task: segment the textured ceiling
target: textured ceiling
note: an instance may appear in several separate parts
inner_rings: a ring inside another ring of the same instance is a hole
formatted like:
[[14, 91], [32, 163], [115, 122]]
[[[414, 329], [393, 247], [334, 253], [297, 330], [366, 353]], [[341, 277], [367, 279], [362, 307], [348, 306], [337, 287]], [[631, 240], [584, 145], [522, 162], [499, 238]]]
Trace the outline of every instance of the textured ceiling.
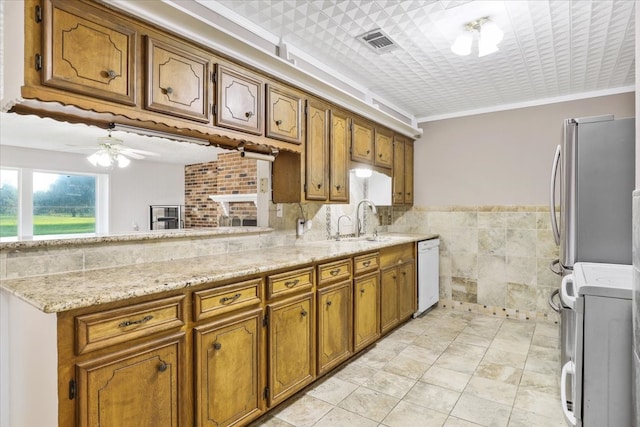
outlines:
[[[374, 97], [421, 120], [510, 104], [603, 91], [619, 91], [634, 84], [635, 64], [634, 41], [634, 0], [602, 1], [571, 0], [495, 1], [357, 0], [198, 0], [201, 4], [250, 28], [257, 26], [267, 34], [325, 64], [327, 69], [350, 79]], [[450, 47], [465, 23], [487, 15], [503, 29], [504, 35], [499, 52], [480, 58], [473, 54], [463, 57], [452, 54]], [[401, 48], [379, 55], [357, 39], [358, 35], [381, 27]]]

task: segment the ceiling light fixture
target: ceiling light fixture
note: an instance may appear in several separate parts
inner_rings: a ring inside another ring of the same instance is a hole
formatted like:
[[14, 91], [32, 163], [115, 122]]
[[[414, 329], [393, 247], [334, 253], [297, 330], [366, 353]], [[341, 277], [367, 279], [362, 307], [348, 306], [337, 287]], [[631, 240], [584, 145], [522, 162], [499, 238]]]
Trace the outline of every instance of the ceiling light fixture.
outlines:
[[111, 132], [109, 129], [109, 136], [105, 138], [99, 138], [100, 142], [98, 151], [87, 157], [90, 163], [94, 166], [99, 166], [111, 169], [116, 165], [121, 168], [127, 167], [130, 163], [130, 159], [124, 156], [120, 151], [120, 144], [122, 144], [122, 140], [115, 138], [111, 136]]
[[464, 25], [464, 32], [457, 37], [454, 43], [451, 47], [452, 52], [458, 55], [463, 56], [469, 55], [471, 52], [473, 41], [477, 33], [478, 41], [478, 56], [482, 57], [498, 51], [498, 45], [503, 38], [503, 31], [492, 21], [487, 17], [483, 17], [470, 22]]

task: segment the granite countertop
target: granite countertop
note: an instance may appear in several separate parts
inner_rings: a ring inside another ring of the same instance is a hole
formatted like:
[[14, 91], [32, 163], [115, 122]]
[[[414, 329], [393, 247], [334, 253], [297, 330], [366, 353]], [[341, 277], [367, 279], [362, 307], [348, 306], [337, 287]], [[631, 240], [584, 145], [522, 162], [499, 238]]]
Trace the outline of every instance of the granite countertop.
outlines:
[[357, 240], [300, 242], [293, 245], [275, 247], [269, 250], [261, 249], [211, 256], [190, 258], [173, 261], [154, 262], [117, 267], [51, 275], [4, 280], [0, 284], [0, 289], [10, 293], [46, 313], [54, 313], [111, 302], [214, 282], [260, 274], [275, 270], [289, 268], [339, 257], [437, 237], [433, 234], [392, 234], [384, 236], [384, 241], [375, 241]]

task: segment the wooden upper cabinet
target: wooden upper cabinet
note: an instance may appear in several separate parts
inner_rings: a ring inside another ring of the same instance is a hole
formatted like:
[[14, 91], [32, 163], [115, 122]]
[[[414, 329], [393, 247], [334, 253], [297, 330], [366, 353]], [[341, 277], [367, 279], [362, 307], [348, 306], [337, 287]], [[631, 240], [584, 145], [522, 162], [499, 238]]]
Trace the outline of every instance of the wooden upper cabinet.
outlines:
[[393, 177], [392, 181], [393, 193], [392, 201], [393, 205], [404, 205], [405, 171], [405, 147], [404, 138], [396, 136], [394, 140], [393, 171]]
[[414, 204], [414, 142], [410, 140], [406, 140], [404, 146], [405, 155], [404, 156], [405, 161], [404, 162], [405, 167], [404, 172], [404, 200], [405, 204], [410, 206]]
[[241, 71], [217, 63], [216, 70], [216, 84], [217, 100], [215, 120], [215, 125], [259, 135], [263, 134], [262, 126], [263, 106], [262, 96], [263, 92], [263, 82], [256, 76], [245, 71]]
[[267, 99], [266, 120], [266, 135], [265, 136], [297, 144], [302, 144], [302, 128], [301, 124], [302, 112], [302, 98], [298, 95], [279, 87], [272, 85], [267, 85], [266, 92]]
[[147, 109], [202, 122], [209, 122], [209, 105], [210, 81], [209, 60], [206, 53], [174, 42], [169, 43], [146, 36], [147, 56], [147, 72], [145, 105]]
[[332, 110], [331, 115], [330, 144], [330, 157], [329, 178], [330, 184], [329, 197], [330, 201], [337, 202], [349, 202], [349, 150], [351, 138], [349, 127], [349, 117], [343, 112]]
[[326, 105], [308, 100], [307, 105], [306, 130], [307, 134], [306, 143], [306, 170], [305, 191], [307, 200], [326, 200], [328, 196], [328, 145], [329, 141], [328, 136], [328, 130], [329, 110]]
[[135, 87], [136, 77], [136, 46], [137, 32], [124, 21], [104, 12], [85, 3], [53, 0], [44, 2], [44, 46], [42, 83], [49, 86], [129, 105], [136, 105]]
[[377, 128], [375, 129], [375, 148], [374, 165], [386, 168], [393, 168], [393, 136], [392, 132]]
[[352, 138], [351, 161], [360, 162], [369, 164], [373, 164], [374, 150], [374, 131], [373, 126], [368, 123], [353, 119], [352, 124]]

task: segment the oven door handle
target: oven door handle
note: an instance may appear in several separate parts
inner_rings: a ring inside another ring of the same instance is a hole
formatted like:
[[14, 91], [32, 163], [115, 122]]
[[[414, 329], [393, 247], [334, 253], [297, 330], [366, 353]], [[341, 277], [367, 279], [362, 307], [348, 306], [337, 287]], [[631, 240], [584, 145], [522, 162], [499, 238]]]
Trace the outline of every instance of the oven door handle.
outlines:
[[571, 309], [575, 311], [575, 305], [577, 298], [575, 295], [569, 295], [568, 288], [570, 282], [572, 286], [574, 282], [573, 279], [573, 274], [570, 274], [563, 277], [560, 289], [561, 291], [561, 299], [564, 304]]
[[576, 418], [573, 412], [569, 410], [568, 405], [566, 393], [566, 383], [568, 375], [575, 376], [575, 366], [574, 362], [570, 360], [562, 367], [561, 376], [561, 382], [560, 386], [561, 396], [561, 403], [563, 412], [565, 417], [570, 424], [574, 426], [577, 424]]

